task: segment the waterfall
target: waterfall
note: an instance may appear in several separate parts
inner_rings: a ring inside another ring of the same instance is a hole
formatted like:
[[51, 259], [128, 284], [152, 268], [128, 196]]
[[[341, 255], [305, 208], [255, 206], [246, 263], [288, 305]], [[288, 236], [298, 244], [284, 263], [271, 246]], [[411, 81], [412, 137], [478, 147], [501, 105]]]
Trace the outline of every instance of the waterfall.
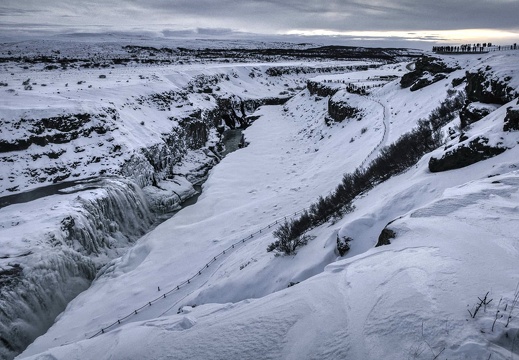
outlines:
[[90, 183], [81, 191], [74, 193], [71, 212], [64, 215], [60, 227], [51, 231], [43, 228], [36, 244], [32, 244], [29, 251], [20, 256], [2, 263], [0, 267], [0, 359], [12, 359], [37, 337], [45, 332], [70, 301], [81, 292], [87, 289], [99, 268], [115, 257], [122, 255], [123, 250], [145, 233], [153, 223], [155, 218], [141, 189], [133, 182], [120, 178], [106, 178]]
[[17, 267], [22, 271], [8, 283], [2, 282], [0, 290], [0, 341], [3, 346], [0, 349], [0, 359], [10, 359], [20, 352], [37, 337], [45, 332], [52, 324], [55, 318], [77, 294], [87, 289], [96, 272], [95, 265], [90, 259], [62, 246], [48, 248], [37, 253], [26, 256]]
[[67, 234], [67, 241], [70, 246], [85, 255], [110, 253], [128, 245], [144, 234], [153, 223], [155, 218], [142, 191], [137, 185], [126, 179], [119, 178], [117, 179], [104, 179], [99, 181], [99, 188], [83, 193], [77, 197], [77, 213], [68, 218], [63, 227]]

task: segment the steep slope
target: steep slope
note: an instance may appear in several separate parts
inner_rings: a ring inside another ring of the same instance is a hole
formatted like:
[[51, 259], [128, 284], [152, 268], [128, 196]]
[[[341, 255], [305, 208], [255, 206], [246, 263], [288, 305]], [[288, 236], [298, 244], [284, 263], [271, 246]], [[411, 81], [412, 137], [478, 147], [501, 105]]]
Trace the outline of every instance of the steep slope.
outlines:
[[[398, 79], [385, 78], [381, 87], [371, 86], [367, 95], [345, 93], [334, 98], [360, 110], [361, 117], [326, 123], [330, 104], [328, 96], [302, 92], [283, 106], [261, 107], [259, 117], [245, 133], [250, 146], [225, 158], [210, 174], [199, 201], [142, 238], [132, 250], [106, 267], [89, 289], [73, 300], [48, 333], [35, 341], [20, 358], [40, 354], [64, 359], [76, 356], [107, 358], [248, 358], [338, 358], [373, 359], [432, 358], [440, 353], [447, 358], [504, 359], [516, 356], [517, 318], [517, 237], [518, 163], [517, 132], [507, 134], [507, 151], [460, 169], [430, 173], [428, 159], [442, 155], [443, 148], [423, 157], [417, 165], [356, 198], [355, 211], [310, 231], [314, 238], [294, 256], [277, 256], [264, 250], [274, 237], [266, 230], [228, 253], [183, 287], [149, 306], [147, 302], [165, 293], [203, 269], [213, 257], [271, 222], [304, 208], [317, 197], [330, 191], [341, 179], [343, 173], [357, 169], [381, 143], [394, 141], [434, 109], [461, 85], [452, 83], [462, 70], [412, 93], [400, 87]], [[504, 106], [482, 118], [470, 131], [494, 133], [507, 114]], [[499, 66], [499, 54], [479, 59], [466, 56], [457, 59], [461, 68], [482, 66], [489, 60]], [[352, 237], [351, 250], [343, 260], [334, 251], [337, 237]], [[387, 223], [396, 236], [388, 246], [372, 248]], [[373, 83], [370, 70], [357, 74], [356, 82]], [[475, 307], [488, 291], [487, 306], [473, 318]], [[396, 76], [404, 65], [382, 68], [387, 76]], [[144, 305], [144, 309], [113, 327], [106, 327]], [[457, 117], [443, 130], [446, 136], [460, 123]], [[346, 89], [347, 75], [337, 79], [338, 92]], [[326, 88], [333, 78], [319, 78]], [[86, 339], [105, 329], [100, 335]]]
[[[438, 200], [412, 211], [391, 225], [398, 237], [389, 246], [372, 249], [361, 255], [329, 265], [324, 272], [300, 284], [259, 299], [232, 303], [212, 304], [184, 308], [183, 313], [131, 324], [96, 338], [53, 349], [46, 353], [60, 359], [72, 358], [79, 353], [96, 358], [167, 358], [195, 359], [209, 357], [217, 359], [236, 359], [246, 357], [267, 359], [336, 358], [374, 359], [382, 357], [389, 359], [415, 358], [428, 360], [441, 353], [446, 358], [485, 359], [489, 358], [506, 359], [517, 357], [516, 337], [518, 332], [517, 309], [509, 310], [517, 301], [517, 276], [514, 265], [519, 254], [516, 235], [519, 224], [516, 211], [518, 197], [519, 173], [514, 172], [492, 179], [478, 181], [450, 189]], [[487, 292], [492, 302], [473, 319], [467, 310], [474, 312], [475, 307]], [[505, 314], [494, 323], [497, 310]], [[506, 326], [509, 312], [513, 320]]]
[[113, 259], [121, 256], [133, 243], [160, 220], [163, 214], [180, 208], [179, 204], [196, 192], [193, 186], [206, 178], [209, 170], [228, 152], [223, 141], [227, 130], [250, 125], [254, 120], [253, 112], [263, 104], [281, 104], [305, 87], [305, 80], [297, 69], [303, 67], [306, 73], [333, 73], [355, 62], [306, 63], [230, 64], [161, 66], [136, 65], [87, 68], [47, 68], [37, 62], [29, 67], [13, 61], [2, 62], [1, 83], [7, 87], [0, 101], [0, 192], [1, 236], [0, 267], [0, 356], [11, 358], [47, 329], [72, 298], [88, 287], [98, 271]]

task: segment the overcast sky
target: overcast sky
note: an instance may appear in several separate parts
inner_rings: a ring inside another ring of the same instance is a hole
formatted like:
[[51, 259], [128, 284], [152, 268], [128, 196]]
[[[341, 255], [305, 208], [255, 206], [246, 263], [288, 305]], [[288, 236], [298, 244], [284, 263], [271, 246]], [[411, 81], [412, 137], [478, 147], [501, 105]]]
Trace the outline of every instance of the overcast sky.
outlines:
[[451, 42], [458, 43], [480, 41], [491, 41], [504, 44], [519, 42], [519, 0], [314, 0], [105, 0], [0, 0], [0, 31], [4, 34], [24, 34], [29, 31], [38, 34], [62, 32], [148, 31], [164, 36], [198, 36], [223, 38], [251, 34], [276, 35], [302, 35], [333, 36], [339, 40], [355, 39], [397, 42], [408, 40]]

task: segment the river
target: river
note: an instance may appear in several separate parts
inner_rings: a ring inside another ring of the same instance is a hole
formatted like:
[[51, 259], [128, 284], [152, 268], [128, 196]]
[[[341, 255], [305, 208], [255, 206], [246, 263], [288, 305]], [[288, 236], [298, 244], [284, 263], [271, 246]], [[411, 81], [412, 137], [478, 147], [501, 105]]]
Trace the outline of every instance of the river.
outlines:
[[[94, 177], [85, 179], [68, 181], [43, 186], [27, 191], [0, 197], [0, 209], [7, 206], [15, 204], [25, 203], [45, 197], [55, 195], [75, 193], [86, 190], [96, 188], [104, 187], [104, 179], [108, 179], [111, 177]], [[224, 157], [230, 153], [240, 148], [243, 143], [242, 129], [228, 129], [223, 135], [223, 142], [226, 149], [220, 154]], [[197, 193], [182, 202], [181, 207], [182, 208], [195, 204], [202, 191], [201, 184], [203, 181], [193, 185]], [[180, 210], [168, 213], [171, 216]]]

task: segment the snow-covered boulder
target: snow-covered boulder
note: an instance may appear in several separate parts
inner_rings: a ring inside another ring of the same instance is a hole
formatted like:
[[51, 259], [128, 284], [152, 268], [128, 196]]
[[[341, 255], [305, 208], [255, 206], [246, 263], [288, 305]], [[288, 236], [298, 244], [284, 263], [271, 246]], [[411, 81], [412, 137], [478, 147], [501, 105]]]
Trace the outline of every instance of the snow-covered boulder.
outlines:
[[402, 88], [410, 88], [411, 91], [415, 91], [437, 82], [446, 78], [448, 74], [456, 70], [456, 67], [451, 67], [439, 59], [433, 57], [423, 56], [416, 61], [414, 70], [402, 76], [400, 83]]
[[361, 115], [361, 110], [355, 107], [348, 103], [348, 99], [347, 97], [349, 94], [344, 91], [339, 91], [333, 96], [328, 100], [328, 119], [327, 123], [332, 121], [337, 122], [341, 122], [347, 119], [355, 118]]

